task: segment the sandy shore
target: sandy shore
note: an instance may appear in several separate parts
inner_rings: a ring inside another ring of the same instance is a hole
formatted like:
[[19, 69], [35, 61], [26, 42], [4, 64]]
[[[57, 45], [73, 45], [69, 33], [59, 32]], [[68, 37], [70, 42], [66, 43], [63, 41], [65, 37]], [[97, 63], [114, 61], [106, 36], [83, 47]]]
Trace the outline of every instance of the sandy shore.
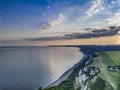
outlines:
[[86, 56], [87, 55], [83, 55], [83, 56], [77, 64], [76, 64], [68, 70], [63, 74], [62, 73], [61, 77], [47, 87], [51, 87], [59, 85], [62, 81], [63, 81], [67, 79], [72, 73], [74, 69], [75, 68], [76, 68], [78, 64], [83, 62]]
[[47, 87], [50, 87], [57, 86], [58, 85], [63, 81], [67, 79], [72, 72], [73, 72], [74, 68], [73, 67], [71, 68], [64, 73], [61, 77], [54, 82]]

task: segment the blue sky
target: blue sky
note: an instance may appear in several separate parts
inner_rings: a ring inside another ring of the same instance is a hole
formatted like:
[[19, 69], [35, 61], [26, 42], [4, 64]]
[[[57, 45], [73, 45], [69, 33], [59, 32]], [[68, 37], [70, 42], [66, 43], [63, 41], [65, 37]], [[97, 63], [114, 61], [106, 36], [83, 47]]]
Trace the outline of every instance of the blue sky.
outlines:
[[0, 40], [14, 40], [28, 38], [44, 37], [53, 36], [62, 36], [62, 35], [71, 33], [76, 32], [85, 33], [90, 31], [83, 30], [86, 28], [104, 28], [113, 25], [120, 25], [120, 0], [0, 0]]

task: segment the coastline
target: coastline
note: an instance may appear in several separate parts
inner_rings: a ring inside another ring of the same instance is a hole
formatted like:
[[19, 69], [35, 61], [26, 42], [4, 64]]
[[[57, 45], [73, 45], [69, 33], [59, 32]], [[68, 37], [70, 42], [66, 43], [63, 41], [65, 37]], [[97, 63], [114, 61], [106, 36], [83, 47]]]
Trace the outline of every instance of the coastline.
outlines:
[[[77, 46], [73, 46], [73, 47], [77, 47], [80, 48], [80, 52], [84, 53], [83, 54], [82, 58], [80, 59], [78, 63], [77, 63], [72, 67], [60, 76], [60, 78], [59, 78], [54, 82], [47, 87], [46, 88], [56, 87], [58, 85], [62, 83], [62, 81], [63, 81], [70, 77], [75, 70], [76, 68], [78, 70], [79, 69], [84, 67], [84, 65], [85, 67], [87, 63], [88, 65], [87, 61], [91, 58], [91, 55], [95, 52], [111, 51], [116, 51], [120, 50], [120, 45], [116, 46], [117, 45], [108, 45], [110, 46], [105, 45], [101, 46], [102, 45], [91, 45], [93, 46], [89, 45], [79, 46], [81, 45]], [[63, 47], [62, 45], [61, 47]], [[69, 47], [68, 45], [67, 47]], [[48, 90], [47, 88], [46, 90]]]
[[64, 73], [55, 81], [47, 87], [47, 88], [56, 86], [60, 84], [60, 83], [68, 78], [73, 71], [74, 69], [73, 70], [74, 66], [68, 70]]
[[77, 63], [72, 67], [69, 69], [64, 73], [55, 81], [47, 87], [45, 88], [53, 87], [58, 85], [63, 81], [67, 79], [72, 73], [76, 67], [80, 64], [86, 59], [87, 55], [83, 53], [83, 55], [79, 61], [77, 62], [79, 63]]

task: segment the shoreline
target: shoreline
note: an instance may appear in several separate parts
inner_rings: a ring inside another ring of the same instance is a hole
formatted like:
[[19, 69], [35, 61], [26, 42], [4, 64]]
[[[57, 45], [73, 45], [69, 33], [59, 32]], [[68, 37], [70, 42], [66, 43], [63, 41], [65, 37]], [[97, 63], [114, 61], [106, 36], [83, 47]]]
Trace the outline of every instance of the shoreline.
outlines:
[[72, 73], [77, 66], [82, 63], [83, 63], [83, 62], [86, 58], [88, 56], [83, 53], [83, 55], [79, 61], [72, 67], [65, 72], [55, 81], [46, 87], [46, 88], [53, 87], [58, 85], [63, 81], [67, 79]]
[[[115, 46], [117, 45], [108, 45], [110, 46], [106, 45], [101, 45], [103, 46], [99, 45], [81, 45], [77, 46], [63, 46], [66, 47], [77, 47], [81, 50], [79, 51], [83, 53], [83, 55], [79, 61], [77, 62], [79, 63], [77, 63], [72, 67], [69, 69], [64, 73], [55, 81], [47, 87], [45, 88], [48, 88], [53, 87], [58, 85], [63, 81], [65, 80], [73, 73], [74, 69], [75, 69], [80, 66], [82, 69], [86, 64], [86, 63], [89, 59], [91, 54], [93, 54], [95, 52], [112, 51], [116, 51], [120, 50], [120, 45]], [[62, 45], [61, 47], [63, 47]]]

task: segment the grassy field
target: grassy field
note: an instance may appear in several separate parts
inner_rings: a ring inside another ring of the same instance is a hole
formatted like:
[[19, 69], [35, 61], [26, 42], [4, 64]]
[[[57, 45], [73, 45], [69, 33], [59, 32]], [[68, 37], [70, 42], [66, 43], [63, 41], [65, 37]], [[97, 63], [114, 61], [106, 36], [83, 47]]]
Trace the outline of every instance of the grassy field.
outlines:
[[110, 52], [106, 52], [107, 54], [112, 60], [116, 65], [120, 65], [120, 51], [112, 51]]
[[100, 52], [96, 53], [100, 56], [96, 58], [95, 59], [93, 63], [94, 66], [98, 67], [101, 71], [101, 74], [100, 72], [99, 77], [106, 81], [111, 85], [113, 85], [111, 86], [115, 89], [113, 90], [119, 90], [120, 88], [120, 71], [114, 72], [108, 71], [107, 68], [108, 66], [115, 65], [120, 65], [119, 61], [120, 63], [120, 51], [113, 51], [115, 52], [112, 51], [110, 52]]
[[75, 68], [73, 72], [66, 80], [62, 82], [57, 86], [52, 87], [43, 89], [37, 89], [40, 90], [74, 90], [74, 87], [73, 82], [75, 81], [75, 77], [78, 75], [80, 68], [81, 70], [81, 65], [78, 65], [78, 68]]
[[[97, 52], [95, 53], [99, 56], [97, 57], [96, 57], [92, 60], [95, 60], [89, 65], [96, 67], [100, 69], [100, 74], [99, 74], [96, 76], [97, 78], [95, 82], [93, 83], [89, 89], [90, 90], [120, 90], [120, 71], [108, 71], [107, 68], [109, 66], [116, 65], [120, 66], [120, 51], [111, 51], [109, 52]], [[79, 67], [75, 69], [71, 75], [64, 81], [62, 82], [57, 86], [52, 87], [43, 89], [37, 89], [40, 90], [74, 90], [73, 82], [75, 81], [75, 77], [79, 75], [78, 74], [81, 68], [80, 64]], [[80, 89], [81, 88], [77, 89], [80, 90]]]

